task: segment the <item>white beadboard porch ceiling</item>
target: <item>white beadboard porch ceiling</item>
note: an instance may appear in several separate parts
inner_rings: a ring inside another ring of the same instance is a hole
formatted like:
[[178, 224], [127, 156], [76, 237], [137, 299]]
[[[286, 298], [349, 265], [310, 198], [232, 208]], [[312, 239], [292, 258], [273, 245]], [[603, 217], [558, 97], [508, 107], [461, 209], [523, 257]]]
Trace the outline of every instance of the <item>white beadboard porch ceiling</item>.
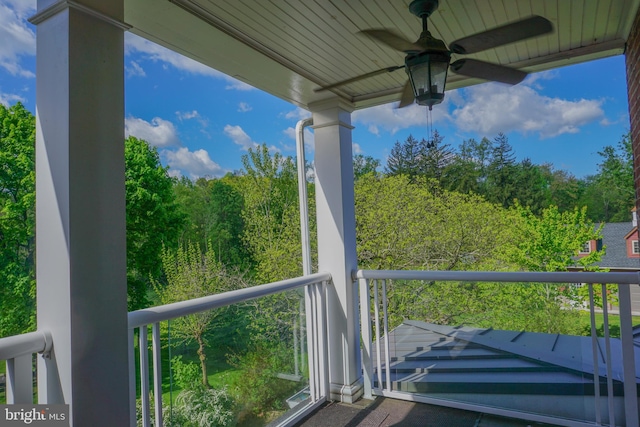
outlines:
[[[359, 81], [327, 92], [315, 93], [316, 88], [385, 67], [403, 64], [404, 54], [356, 33], [369, 28], [391, 28], [412, 41], [417, 39], [421, 30], [421, 21], [408, 11], [409, 0], [125, 0], [125, 20], [133, 32], [303, 108], [321, 100], [338, 96], [360, 108], [398, 100], [407, 76], [403, 70]], [[639, 7], [640, 0], [440, 0], [440, 6], [430, 19], [429, 28], [434, 37], [442, 39], [448, 44], [457, 39], [532, 15], [544, 16], [553, 23], [555, 31], [548, 35], [466, 56], [534, 72], [623, 53], [626, 40]], [[483, 82], [458, 75], [450, 71], [447, 86], [449, 90]]]

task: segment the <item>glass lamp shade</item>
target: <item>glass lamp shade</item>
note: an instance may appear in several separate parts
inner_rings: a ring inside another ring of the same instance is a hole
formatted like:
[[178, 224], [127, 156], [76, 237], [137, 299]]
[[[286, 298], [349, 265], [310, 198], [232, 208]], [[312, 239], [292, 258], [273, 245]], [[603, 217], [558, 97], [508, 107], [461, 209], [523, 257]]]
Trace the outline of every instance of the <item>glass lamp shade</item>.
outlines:
[[434, 105], [441, 103], [444, 97], [446, 78], [450, 60], [450, 53], [440, 51], [432, 52], [426, 51], [414, 56], [407, 57], [406, 62], [406, 69], [410, 79], [416, 102], [420, 105], [424, 105], [430, 108]]

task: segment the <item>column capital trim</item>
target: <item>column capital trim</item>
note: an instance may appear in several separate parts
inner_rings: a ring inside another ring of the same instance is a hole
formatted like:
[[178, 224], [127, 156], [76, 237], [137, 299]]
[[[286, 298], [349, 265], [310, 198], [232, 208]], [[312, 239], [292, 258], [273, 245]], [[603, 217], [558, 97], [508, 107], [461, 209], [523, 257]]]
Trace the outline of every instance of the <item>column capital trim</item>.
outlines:
[[346, 101], [342, 98], [331, 98], [320, 101], [314, 102], [308, 105], [307, 109], [312, 112], [316, 112], [333, 108], [337, 107], [350, 113], [352, 113], [355, 109], [355, 105], [352, 103]]
[[126, 31], [130, 30], [132, 26], [124, 22], [112, 17], [106, 15], [101, 12], [72, 0], [61, 0], [38, 12], [27, 20], [33, 25], [37, 25], [45, 21], [63, 11], [71, 8], [79, 11], [85, 14], [96, 18], [111, 25]]
[[336, 120], [334, 121], [324, 122], [324, 123], [316, 125], [312, 125], [311, 127], [315, 130], [327, 127], [338, 126], [344, 127], [349, 129], [351, 130], [355, 128], [354, 126], [350, 124], [340, 120]]

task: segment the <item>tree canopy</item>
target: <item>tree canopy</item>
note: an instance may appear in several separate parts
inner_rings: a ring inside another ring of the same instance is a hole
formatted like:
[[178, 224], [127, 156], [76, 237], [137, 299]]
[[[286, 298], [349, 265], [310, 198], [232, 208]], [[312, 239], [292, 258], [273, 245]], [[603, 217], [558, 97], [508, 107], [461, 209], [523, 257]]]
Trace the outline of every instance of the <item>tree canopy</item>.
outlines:
[[132, 310], [148, 306], [147, 295], [150, 277], [159, 277], [161, 269], [161, 253], [163, 246], [173, 248], [177, 246], [180, 233], [185, 224], [185, 216], [178, 207], [173, 189], [173, 182], [167, 172], [168, 168], [161, 165], [157, 149], [149, 145], [146, 141], [130, 136], [125, 141], [125, 170], [126, 204], [127, 273], [129, 304], [129, 310]]
[[18, 103], [8, 108], [0, 104], [0, 278], [0, 336], [22, 333], [35, 327], [35, 266], [34, 262], [35, 242], [35, 118], [22, 104]]

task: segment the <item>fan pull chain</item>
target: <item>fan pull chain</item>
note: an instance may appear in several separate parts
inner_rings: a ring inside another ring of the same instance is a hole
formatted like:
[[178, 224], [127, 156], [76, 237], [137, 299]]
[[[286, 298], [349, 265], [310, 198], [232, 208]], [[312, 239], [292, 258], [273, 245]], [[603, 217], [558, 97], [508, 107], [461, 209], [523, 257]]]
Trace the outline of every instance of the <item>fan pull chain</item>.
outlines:
[[425, 109], [426, 113], [427, 124], [427, 128], [428, 142], [430, 143], [434, 140], [433, 125], [433, 121], [432, 110], [430, 109]]

